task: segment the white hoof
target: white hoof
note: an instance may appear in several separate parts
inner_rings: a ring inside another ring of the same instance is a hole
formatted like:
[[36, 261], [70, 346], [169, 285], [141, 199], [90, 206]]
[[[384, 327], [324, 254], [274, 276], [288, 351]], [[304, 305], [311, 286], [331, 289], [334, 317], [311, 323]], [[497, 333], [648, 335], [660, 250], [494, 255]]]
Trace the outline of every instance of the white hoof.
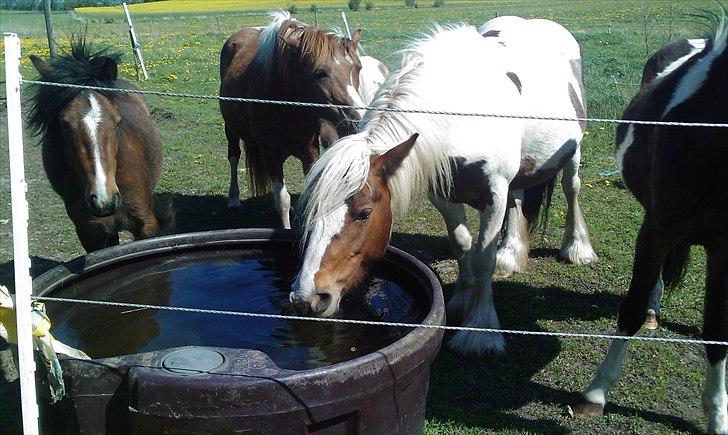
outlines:
[[[458, 331], [449, 342], [449, 347], [459, 353], [465, 355], [473, 355], [477, 356], [492, 353], [499, 354], [504, 352], [505, 344], [503, 335], [499, 332], [462, 331]], [[500, 329], [500, 325], [495, 311], [493, 307], [485, 309], [482, 303], [475, 306], [469, 314], [468, 320], [462, 325], [466, 327]]]
[[241, 206], [241, 202], [239, 198], [229, 198], [228, 207], [229, 208], [240, 208]]
[[449, 321], [456, 323], [463, 321], [468, 313], [469, 309], [469, 301], [468, 292], [459, 288], [455, 292], [447, 302], [447, 317]]
[[464, 355], [481, 356], [487, 354], [502, 354], [505, 350], [505, 343], [503, 335], [499, 333], [464, 331], [458, 331], [452, 338], [448, 344], [450, 348], [460, 354]]
[[507, 278], [515, 273], [519, 273], [525, 270], [528, 258], [528, 252], [518, 252], [518, 250], [510, 246], [506, 246], [497, 251], [497, 255], [496, 264], [494, 272], [494, 276], [501, 278]]
[[598, 260], [598, 258], [589, 242], [584, 243], [584, 242], [575, 241], [567, 245], [562, 246], [560, 253], [562, 258], [574, 264], [581, 265], [589, 264]]

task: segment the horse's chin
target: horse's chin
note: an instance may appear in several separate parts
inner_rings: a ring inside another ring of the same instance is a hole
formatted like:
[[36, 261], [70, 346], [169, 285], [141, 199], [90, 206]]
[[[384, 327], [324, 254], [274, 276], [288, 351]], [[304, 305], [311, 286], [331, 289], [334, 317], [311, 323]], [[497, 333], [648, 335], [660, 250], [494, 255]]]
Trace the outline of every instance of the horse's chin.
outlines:
[[103, 210], [99, 210], [91, 209], [91, 213], [96, 217], [102, 218], [104, 217], [108, 217], [113, 215], [117, 212], [116, 211], [115, 209]]

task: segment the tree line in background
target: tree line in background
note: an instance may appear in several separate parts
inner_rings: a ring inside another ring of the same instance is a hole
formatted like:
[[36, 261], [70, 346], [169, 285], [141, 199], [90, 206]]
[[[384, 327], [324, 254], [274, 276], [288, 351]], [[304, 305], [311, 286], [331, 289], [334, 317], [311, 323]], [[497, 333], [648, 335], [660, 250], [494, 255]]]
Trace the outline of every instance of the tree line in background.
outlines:
[[[128, 4], [152, 2], [160, 0], [51, 0], [51, 10], [70, 10], [77, 7], [94, 6], [107, 6], [120, 5], [123, 1]], [[0, 9], [10, 10], [29, 11], [43, 10], [43, 0], [2, 0], [0, 3]]]

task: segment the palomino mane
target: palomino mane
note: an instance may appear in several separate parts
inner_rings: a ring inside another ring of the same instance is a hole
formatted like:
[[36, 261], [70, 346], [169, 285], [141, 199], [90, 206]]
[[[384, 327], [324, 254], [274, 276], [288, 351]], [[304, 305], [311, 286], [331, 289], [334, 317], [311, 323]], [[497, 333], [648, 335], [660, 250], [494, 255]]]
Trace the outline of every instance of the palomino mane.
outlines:
[[[110, 61], [117, 65], [121, 57], [121, 53], [109, 53], [106, 48], [95, 53], [91, 53], [83, 36], [72, 41], [69, 53], [62, 54], [48, 61], [49, 71], [46, 77], [39, 77], [39, 81], [88, 86], [119, 88], [125, 87], [122, 82], [108, 79], [106, 71]], [[34, 134], [42, 134], [42, 143], [46, 142], [52, 132], [58, 129], [60, 125], [59, 114], [67, 104], [85, 90], [76, 88], [67, 88], [32, 84], [30, 97], [31, 105], [27, 121]], [[118, 92], [95, 91], [112, 100], [116, 100]]]
[[[448, 121], [449, 117], [370, 110], [364, 116], [359, 133], [343, 138], [330, 147], [314, 165], [306, 178], [301, 198], [304, 204], [303, 217], [304, 228], [310, 229], [317, 222], [326, 222], [328, 216], [364, 187], [368, 174], [371, 156], [382, 154], [409, 138], [414, 133], [420, 133], [416, 143], [397, 171], [387, 181], [391, 196], [392, 213], [399, 216], [407, 210], [413, 198], [432, 192], [446, 196], [450, 191], [452, 181], [451, 164], [447, 146], [440, 139], [440, 133]], [[414, 42], [404, 50], [403, 65], [399, 71], [389, 76], [378, 92], [371, 106], [376, 109], [410, 109], [422, 107], [422, 100], [418, 98], [425, 62], [423, 54], [430, 49], [428, 42], [434, 39], [443, 29], [436, 28], [433, 35]]]
[[286, 74], [290, 64], [282, 54], [289, 53], [288, 47], [282, 38], [294, 36], [300, 40], [299, 50], [300, 54], [299, 60], [309, 68], [314, 69], [322, 65], [335, 54], [337, 49], [341, 49], [346, 53], [353, 49], [353, 42], [345, 37], [310, 26], [294, 18], [293, 19], [287, 11], [280, 10], [270, 13], [272, 22], [263, 29], [258, 41], [258, 46], [252, 63], [259, 65], [266, 73], [277, 67], [281, 73]]

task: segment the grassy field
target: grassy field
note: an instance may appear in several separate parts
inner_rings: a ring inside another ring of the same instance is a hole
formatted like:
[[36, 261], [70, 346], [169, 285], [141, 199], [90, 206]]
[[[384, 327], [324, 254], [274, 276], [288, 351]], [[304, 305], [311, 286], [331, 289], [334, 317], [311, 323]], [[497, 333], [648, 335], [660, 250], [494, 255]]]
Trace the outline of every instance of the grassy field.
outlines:
[[[567, 406], [575, 403], [609, 344], [600, 340], [567, 340], [508, 337], [505, 356], [466, 359], [443, 348], [434, 364], [427, 413], [426, 433], [681, 433], [699, 432], [707, 424], [700, 405], [704, 352], [702, 347], [637, 344], [631, 346], [622, 379], [612, 392], [604, 419], [575, 420], [568, 417]], [[629, 280], [634, 239], [643, 212], [613, 174], [613, 125], [593, 122], [583, 144], [581, 204], [600, 262], [582, 268], [559, 262], [556, 254], [561, 238], [565, 208], [562, 195], [557, 193], [545, 238], [532, 236], [532, 258], [527, 273], [495, 283], [495, 301], [503, 328], [548, 331], [613, 333], [619, 302]], [[635, 91], [646, 55], [671, 39], [702, 34], [700, 25], [682, 13], [713, 5], [708, 1], [504, 1], [498, 0], [433, 8], [423, 1], [418, 9], [378, 2], [374, 11], [347, 12], [351, 26], [364, 28], [363, 42], [366, 52], [383, 60], [393, 70], [399, 64], [395, 51], [436, 23], [470, 22], [477, 25], [495, 16], [507, 14], [554, 19], [568, 28], [581, 43], [590, 116], [617, 118]], [[164, 172], [157, 191], [174, 194], [180, 232], [212, 229], [265, 226], [278, 221], [270, 197], [252, 197], [241, 172], [243, 211], [235, 214], [226, 209], [228, 167], [222, 123], [216, 102], [155, 97], [147, 99], [164, 142]], [[264, 13], [253, 9], [233, 15], [224, 10], [188, 13], [134, 13], [136, 26], [150, 73], [150, 81], [139, 83], [142, 88], [206, 94], [218, 93], [218, 51], [227, 35], [241, 26], [266, 24]], [[26, 171], [31, 209], [30, 242], [34, 275], [83, 252], [59, 198], [52, 192], [42, 170], [36, 138], [26, 139]], [[448, 296], [453, 291], [457, 268], [450, 256], [443, 221], [430, 205], [421, 200], [395, 227], [392, 243], [416, 255], [438, 272]], [[663, 323], [655, 335], [675, 337], [699, 337], [702, 308], [703, 255], [697, 250], [686, 283], [663, 301]], [[89, 40], [126, 53], [121, 75], [133, 81], [134, 71], [125, 23], [118, 9], [105, 12], [55, 15], [57, 38], [64, 46], [71, 34], [88, 27]], [[41, 15], [5, 13], [0, 19], [0, 29], [18, 32], [23, 39], [23, 77], [36, 77], [26, 55], [48, 55]], [[12, 283], [12, 261], [7, 159], [0, 157], [0, 283]], [[293, 193], [300, 191], [302, 177], [298, 161], [288, 161], [285, 174]], [[317, 14], [320, 27], [341, 26], [338, 8], [328, 8]], [[0, 124], [0, 155], [8, 155], [4, 122]], [[299, 3], [301, 20], [314, 22], [307, 3]]]

